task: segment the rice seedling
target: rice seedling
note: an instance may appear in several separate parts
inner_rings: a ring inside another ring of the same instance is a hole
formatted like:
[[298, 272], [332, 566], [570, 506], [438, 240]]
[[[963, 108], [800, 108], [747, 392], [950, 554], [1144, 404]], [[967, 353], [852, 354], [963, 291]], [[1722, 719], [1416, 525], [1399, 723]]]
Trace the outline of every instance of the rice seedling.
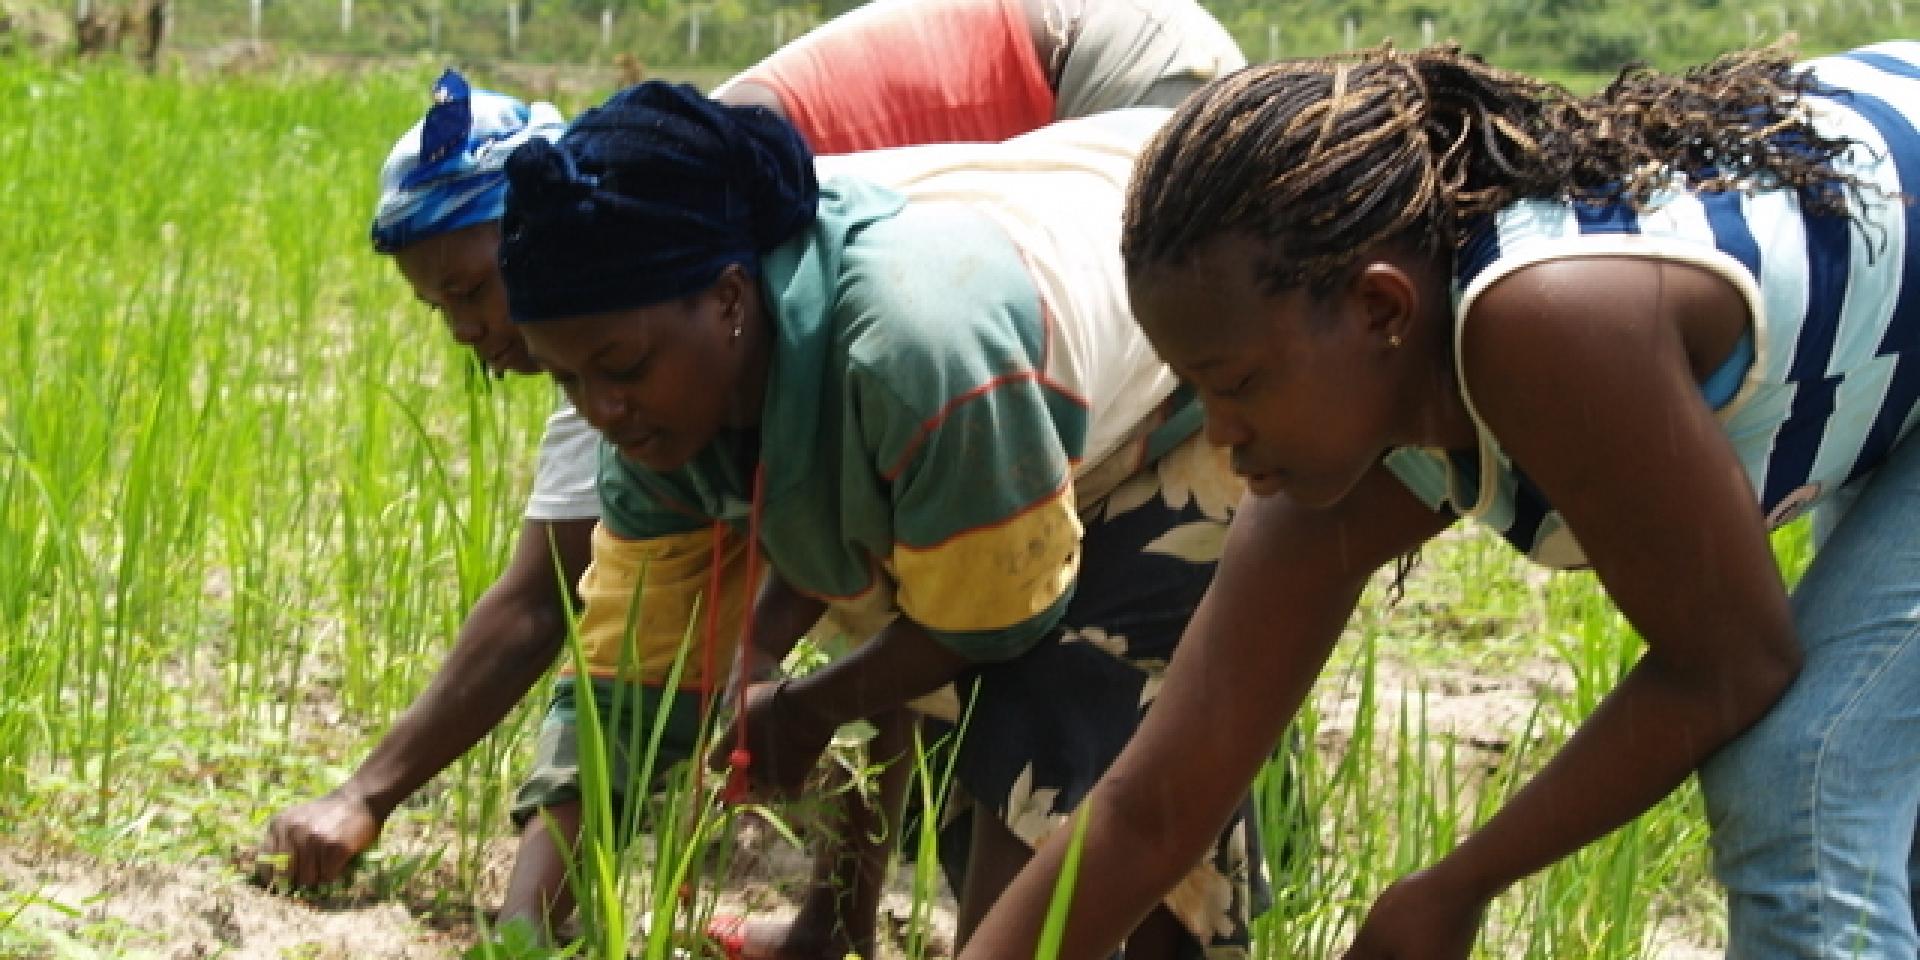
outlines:
[[1062, 862], [1062, 867], [1051, 896], [1035, 954], [1036, 960], [1056, 960], [1060, 949], [1079, 871], [1079, 865], [1087, 826], [1091, 818], [1090, 811], [1084, 811], [1071, 818], [1071, 838]]
[[[401, 126], [412, 107], [399, 79], [321, 78], [287, 89], [275, 76], [208, 84], [149, 78], [111, 67], [70, 69], [10, 60], [0, 70], [0, 90], [32, 115], [0, 131], [9, 209], [0, 244], [13, 266], [0, 281], [0, 332], [28, 372], [0, 387], [0, 598], [5, 664], [0, 726], [0, 811], [55, 835], [155, 821], [153, 811], [213, 784], [221, 799], [191, 802], [230, 821], [181, 855], [228, 847], [264, 806], [312, 786], [418, 686], [464, 608], [503, 558], [523, 461], [549, 395], [536, 384], [482, 398], [460, 389], [459, 367], [427, 318], [405, 304], [384, 263], [363, 252], [369, 176], [383, 147], [368, 131]], [[496, 809], [498, 749], [469, 765], [476, 788], [439, 792], [486, 835]]]

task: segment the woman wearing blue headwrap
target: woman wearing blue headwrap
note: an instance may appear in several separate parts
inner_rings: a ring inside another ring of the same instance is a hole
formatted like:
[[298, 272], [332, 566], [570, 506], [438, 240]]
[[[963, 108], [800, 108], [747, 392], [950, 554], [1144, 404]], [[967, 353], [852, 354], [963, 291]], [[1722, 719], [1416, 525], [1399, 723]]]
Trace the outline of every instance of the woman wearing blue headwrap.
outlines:
[[[549, 667], [564, 635], [569, 598], [557, 587], [556, 561], [571, 582], [587, 564], [589, 538], [599, 510], [589, 467], [597, 441], [571, 417], [556, 417], [542, 446], [538, 476], [513, 555], [495, 583], [475, 604], [442, 668], [348, 780], [324, 796], [273, 816], [262, 844], [262, 878], [305, 889], [342, 877], [351, 859], [372, 846], [394, 808], [486, 735]], [[512, 149], [529, 140], [557, 136], [564, 123], [556, 109], [469, 87], [461, 75], [449, 70], [435, 84], [427, 117], [398, 140], [383, 167], [372, 233], [374, 249], [391, 255], [420, 298], [440, 311], [452, 335], [494, 371], [534, 372], [506, 318], [504, 295], [494, 258], [506, 188], [502, 165]]]
[[[767, 111], [720, 105], [687, 88], [651, 83], [624, 91], [580, 117], [558, 142], [530, 142], [511, 157], [501, 259], [511, 310], [534, 356], [615, 449], [601, 469], [602, 525], [594, 540], [594, 569], [627, 570], [719, 522], [734, 536], [754, 530], [780, 584], [866, 642], [808, 676], [751, 686], [740, 700], [752, 781], [765, 794], [798, 791], [838, 725], [936, 710], [949, 683], [968, 708], [955, 770], [976, 808], [960, 911], [962, 939], [1038, 841], [1062, 821], [1132, 733], [1212, 568], [1237, 487], [1200, 434], [1199, 406], [1156, 358], [1129, 317], [1117, 246], [1121, 200], [1132, 158], [1165, 114], [1133, 110], [1064, 124], [998, 145], [940, 145], [821, 162], [825, 183], [794, 128]], [[1129, 957], [1245, 955], [1248, 917], [1264, 900], [1261, 869], [1245, 819], [1238, 817], [1129, 947]], [[623, 594], [584, 589], [583, 640], [610, 637], [627, 615]], [[781, 649], [794, 638], [756, 629], [749, 641]]]

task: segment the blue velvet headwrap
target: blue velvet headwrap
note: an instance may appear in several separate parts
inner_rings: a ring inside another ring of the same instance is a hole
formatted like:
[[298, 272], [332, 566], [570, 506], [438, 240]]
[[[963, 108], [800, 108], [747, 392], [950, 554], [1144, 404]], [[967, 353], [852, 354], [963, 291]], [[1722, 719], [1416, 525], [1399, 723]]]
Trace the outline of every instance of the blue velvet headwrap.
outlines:
[[759, 255], [792, 237], [814, 219], [819, 195], [811, 151], [788, 121], [763, 108], [723, 106], [689, 86], [650, 81], [624, 90], [579, 117], [555, 144], [530, 140], [509, 158], [506, 168], [509, 183], [500, 256], [514, 321], [533, 322], [649, 305], [694, 293], [713, 283], [726, 267], [735, 263], [756, 272]]

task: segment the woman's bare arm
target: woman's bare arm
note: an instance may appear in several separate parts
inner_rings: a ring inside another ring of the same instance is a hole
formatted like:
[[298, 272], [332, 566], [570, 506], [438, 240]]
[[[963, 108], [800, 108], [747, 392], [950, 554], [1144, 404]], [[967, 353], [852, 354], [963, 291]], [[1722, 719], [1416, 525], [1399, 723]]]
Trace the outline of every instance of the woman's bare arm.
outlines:
[[[1377, 466], [1342, 504], [1325, 512], [1303, 508], [1282, 497], [1247, 500], [1234, 519], [1217, 577], [1184, 634], [1154, 703], [1136, 735], [1080, 809], [1089, 818], [1062, 958], [1106, 957], [1173, 885], [1201, 860], [1302, 703], [1374, 569], [1443, 530], [1448, 520], [1423, 506], [1383, 468]], [[962, 960], [995, 960], [1032, 955], [1070, 833], [1057, 830], [989, 914], [961, 954]]]

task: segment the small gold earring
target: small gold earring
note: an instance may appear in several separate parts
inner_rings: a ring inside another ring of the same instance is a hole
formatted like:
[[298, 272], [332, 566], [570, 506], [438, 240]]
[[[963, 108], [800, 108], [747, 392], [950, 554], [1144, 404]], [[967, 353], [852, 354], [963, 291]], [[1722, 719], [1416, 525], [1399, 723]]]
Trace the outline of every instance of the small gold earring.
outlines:
[[732, 332], [731, 336], [733, 340], [738, 340], [742, 332], [742, 323], [737, 320]]
[[1402, 345], [1402, 338], [1397, 334], [1390, 334], [1388, 340], [1388, 347], [1396, 349]]

